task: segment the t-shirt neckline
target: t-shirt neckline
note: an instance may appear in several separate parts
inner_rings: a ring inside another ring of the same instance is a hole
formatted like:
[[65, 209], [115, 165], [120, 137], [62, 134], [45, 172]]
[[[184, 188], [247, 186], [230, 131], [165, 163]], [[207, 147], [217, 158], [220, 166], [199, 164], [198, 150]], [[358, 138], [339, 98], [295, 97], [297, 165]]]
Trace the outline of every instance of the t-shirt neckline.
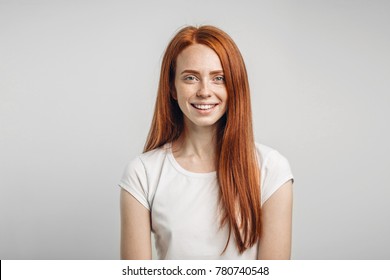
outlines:
[[172, 149], [172, 143], [167, 143], [165, 147], [167, 152], [167, 155], [171, 163], [176, 170], [181, 173], [187, 176], [193, 177], [204, 178], [211, 178], [216, 176], [216, 171], [208, 172], [204, 173], [192, 172], [182, 167], [176, 160], [173, 154]]

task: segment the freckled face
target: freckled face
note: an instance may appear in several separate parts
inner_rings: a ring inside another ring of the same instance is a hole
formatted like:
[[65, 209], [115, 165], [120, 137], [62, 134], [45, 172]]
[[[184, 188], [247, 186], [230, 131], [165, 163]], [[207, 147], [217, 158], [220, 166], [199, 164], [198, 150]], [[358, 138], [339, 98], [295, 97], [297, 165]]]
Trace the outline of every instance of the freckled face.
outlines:
[[227, 93], [223, 69], [218, 55], [210, 48], [201, 44], [195, 44], [186, 48], [178, 55], [176, 63], [175, 84], [176, 91], [174, 97], [177, 101], [179, 106], [185, 117], [185, 123], [187, 127], [193, 125], [201, 127], [206, 127], [215, 126], [219, 119], [223, 116], [226, 111]]

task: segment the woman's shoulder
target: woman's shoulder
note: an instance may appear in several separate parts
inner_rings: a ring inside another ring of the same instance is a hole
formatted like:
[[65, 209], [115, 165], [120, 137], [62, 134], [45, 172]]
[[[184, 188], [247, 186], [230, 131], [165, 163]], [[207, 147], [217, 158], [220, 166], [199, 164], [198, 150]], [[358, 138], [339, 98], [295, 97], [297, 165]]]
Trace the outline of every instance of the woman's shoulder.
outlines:
[[261, 143], [255, 142], [256, 151], [257, 155], [258, 156], [261, 163], [265, 162], [268, 157], [270, 156], [274, 156], [280, 153], [275, 149], [269, 146], [265, 145]]
[[139, 160], [140, 160], [145, 164], [151, 163], [155, 163], [162, 160], [166, 157], [167, 153], [168, 152], [170, 148], [170, 144], [166, 144], [160, 147], [144, 152], [138, 156]]
[[288, 160], [277, 150], [269, 146], [259, 143], [255, 142], [256, 151], [260, 165], [263, 169], [267, 167], [268, 166], [283, 165], [288, 164]]
[[132, 170], [148, 174], [152, 174], [158, 171], [159, 168], [163, 165], [170, 147], [168, 143], [162, 146], [145, 152], [144, 152], [129, 160], [127, 167], [127, 170], [131, 171]]
[[286, 157], [285, 157], [275, 149], [268, 146], [262, 144], [256, 143], [256, 149], [259, 160], [259, 164], [261, 169], [261, 180], [262, 204], [267, 201], [270, 196], [286, 182], [289, 180], [294, 180], [294, 179], [290, 166], [289, 162]]
[[166, 156], [168, 147], [165, 144], [164, 146], [142, 153], [135, 157], [130, 159], [127, 164], [124, 171], [123, 178], [146, 178], [154, 175], [163, 164]]

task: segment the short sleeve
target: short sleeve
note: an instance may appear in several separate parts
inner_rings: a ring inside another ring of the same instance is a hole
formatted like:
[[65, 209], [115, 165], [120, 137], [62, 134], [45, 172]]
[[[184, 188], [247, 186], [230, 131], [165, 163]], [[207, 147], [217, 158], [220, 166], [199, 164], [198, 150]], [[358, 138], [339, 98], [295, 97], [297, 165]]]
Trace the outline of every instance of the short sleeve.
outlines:
[[118, 185], [122, 188], [127, 191], [135, 198], [144, 206], [150, 211], [150, 205], [148, 201], [148, 190], [147, 177], [145, 169], [141, 159], [138, 157], [132, 161], [128, 163], [123, 173], [122, 179], [120, 181]]
[[262, 184], [261, 188], [262, 190], [261, 201], [263, 205], [284, 183], [290, 180], [294, 180], [290, 166], [288, 160], [277, 151], [273, 149], [268, 155], [265, 160], [261, 169], [262, 171]]

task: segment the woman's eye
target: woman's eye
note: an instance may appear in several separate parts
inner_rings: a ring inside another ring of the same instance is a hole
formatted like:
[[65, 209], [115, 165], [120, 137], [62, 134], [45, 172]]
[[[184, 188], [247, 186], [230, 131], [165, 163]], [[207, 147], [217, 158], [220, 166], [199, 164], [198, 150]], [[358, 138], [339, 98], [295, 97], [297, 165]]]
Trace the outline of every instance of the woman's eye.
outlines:
[[219, 82], [224, 82], [225, 80], [224, 76], [217, 76], [216, 78], [215, 76], [215, 80]]
[[196, 77], [194, 76], [187, 76], [183, 79], [189, 81], [195, 81], [196, 79]]

